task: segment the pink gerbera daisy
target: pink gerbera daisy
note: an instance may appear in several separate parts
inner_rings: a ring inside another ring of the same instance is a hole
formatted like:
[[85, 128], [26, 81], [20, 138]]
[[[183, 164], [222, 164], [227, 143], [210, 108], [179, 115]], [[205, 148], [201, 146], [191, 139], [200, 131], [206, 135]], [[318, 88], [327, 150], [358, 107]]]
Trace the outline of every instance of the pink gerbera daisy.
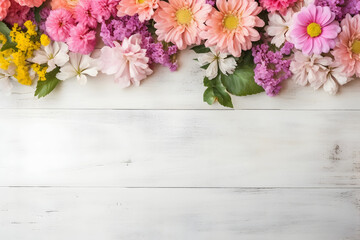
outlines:
[[346, 73], [348, 77], [355, 75], [360, 78], [360, 15], [356, 15], [352, 18], [348, 13], [341, 23], [342, 31], [339, 35], [339, 41], [336, 45], [335, 49], [332, 52], [335, 58], [336, 62], [340, 63], [343, 67], [344, 73]]
[[41, 6], [44, 1], [45, 3], [45, 0], [14, 0], [22, 6], [26, 6], [31, 8], [36, 7], [37, 7]]
[[190, 45], [195, 44], [199, 45], [202, 39], [199, 34], [205, 27], [204, 23], [212, 9], [212, 5], [206, 4], [206, 0], [169, 0], [169, 3], [162, 1], [159, 2], [159, 8], [155, 11], [154, 20], [156, 21], [155, 28], [157, 29], [156, 33], [159, 41], [171, 42], [177, 45], [177, 46], [181, 51]]
[[335, 13], [331, 12], [330, 7], [326, 7], [316, 6], [311, 3], [308, 7], [304, 7], [300, 12], [296, 14], [294, 18], [294, 22], [290, 34], [291, 38], [297, 49], [302, 50], [303, 54], [309, 55], [313, 53], [315, 54], [328, 53], [330, 49], [335, 48], [336, 38], [341, 30], [337, 21], [334, 21], [335, 17]]
[[207, 39], [205, 43], [206, 47], [216, 46], [217, 50], [221, 52], [229, 53], [236, 57], [242, 56], [241, 55], [242, 50], [249, 50], [252, 46], [252, 41], [256, 41], [260, 40], [260, 33], [254, 28], [264, 26], [264, 21], [260, 19], [257, 15], [261, 12], [262, 8], [253, 0], [244, 0], [240, 1], [236, 0], [217, 0], [216, 4], [219, 11], [214, 10], [206, 22], [206, 30], [201, 33], [202, 38]]
[[158, 8], [158, 6], [159, 0], [122, 0], [117, 7], [118, 11], [117, 16], [122, 17], [126, 15], [134, 16], [136, 14], [140, 15], [139, 16], [139, 20], [142, 22], [146, 20], [150, 20], [152, 17], [154, 13], [154, 9]]
[[58, 9], [50, 12], [45, 24], [46, 26], [46, 30], [48, 34], [53, 40], [58, 41], [64, 42], [69, 36], [70, 29], [74, 26], [75, 22], [70, 11], [63, 9]]

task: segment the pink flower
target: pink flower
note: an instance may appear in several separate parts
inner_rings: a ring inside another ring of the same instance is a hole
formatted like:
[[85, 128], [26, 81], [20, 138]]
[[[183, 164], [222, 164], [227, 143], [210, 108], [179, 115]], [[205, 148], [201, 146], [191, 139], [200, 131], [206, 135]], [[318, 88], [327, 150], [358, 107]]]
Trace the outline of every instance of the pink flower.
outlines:
[[260, 0], [260, 2], [261, 6], [270, 12], [272, 12], [279, 11], [282, 15], [286, 14], [287, 8], [291, 7], [292, 5], [298, 1], [299, 0]]
[[66, 40], [69, 36], [70, 29], [74, 26], [75, 22], [70, 11], [63, 9], [58, 9], [56, 10], [52, 10], [49, 15], [47, 19], [45, 24], [46, 26], [46, 30], [48, 34], [54, 41], [58, 41], [65, 42]]
[[335, 17], [335, 13], [332, 13], [329, 7], [325, 7], [317, 6], [311, 4], [307, 7], [303, 7], [301, 11], [294, 16], [294, 21], [290, 35], [293, 42], [296, 48], [302, 50], [303, 53], [309, 55], [313, 53], [318, 54], [324, 53], [328, 53], [330, 49], [335, 48], [336, 38], [341, 30], [337, 21], [334, 21]]
[[70, 51], [80, 53], [84, 55], [90, 54], [94, 49], [96, 44], [96, 33], [95, 31], [90, 29], [86, 26], [82, 24], [78, 24], [78, 25], [71, 28], [70, 32], [70, 36], [67, 40], [67, 44], [69, 45], [69, 49]]
[[12, 24], [18, 23], [19, 25], [23, 25], [26, 20], [28, 12], [30, 11], [30, 8], [25, 6], [21, 6], [16, 2], [13, 0], [11, 0], [11, 5], [8, 11], [8, 13], [5, 19], [3, 20], [9, 24], [14, 25]]
[[217, 0], [216, 4], [219, 11], [214, 10], [210, 15], [209, 19], [206, 22], [206, 30], [201, 33], [202, 38], [207, 39], [204, 46], [209, 47], [216, 46], [217, 51], [225, 53], [229, 53], [234, 56], [237, 57], [241, 56], [242, 50], [249, 50], [252, 46], [252, 41], [256, 41], [260, 40], [260, 33], [254, 28], [264, 26], [264, 21], [260, 19], [257, 15], [261, 12], [262, 8], [258, 6], [258, 3], [253, 0], [244, 0], [240, 1], [236, 0]]
[[119, 3], [119, 0], [92, 0], [92, 6], [94, 13], [94, 14], [97, 18], [97, 21], [101, 23], [102, 22], [108, 20], [112, 15], [115, 16], [116, 14], [116, 7]]
[[146, 20], [150, 20], [152, 17], [154, 13], [154, 9], [158, 8], [159, 4], [159, 0], [122, 0], [117, 7], [118, 11], [117, 16], [122, 17], [128, 15], [133, 16], [136, 14], [140, 15], [139, 16], [139, 20], [142, 22]]
[[346, 73], [348, 77], [355, 75], [360, 78], [360, 15], [356, 15], [352, 18], [348, 13], [341, 23], [342, 31], [339, 35], [339, 40], [335, 48], [332, 52], [335, 58], [335, 61], [342, 65], [344, 73]]
[[0, 0], [0, 21], [4, 19], [7, 15], [8, 10], [10, 6], [11, 5], [10, 0]]
[[42, 3], [46, 1], [47, 0], [14, 0], [22, 6], [26, 6], [31, 8], [35, 7], [38, 7], [42, 5]]
[[74, 14], [76, 18], [76, 21], [82, 24], [84, 24], [92, 28], [96, 28], [97, 24], [97, 20], [96, 17], [93, 12], [93, 7], [92, 0], [80, 0], [77, 6], [75, 7]]
[[169, 0], [169, 3], [162, 1], [159, 2], [159, 8], [155, 11], [154, 20], [156, 21], [155, 28], [157, 29], [156, 33], [159, 41], [171, 42], [177, 45], [180, 50], [184, 49], [189, 45], [195, 44], [199, 45], [202, 39], [199, 34], [205, 27], [204, 23], [212, 9], [212, 5], [206, 4], [206, 0]]
[[79, 0], [51, 0], [51, 7], [53, 10], [60, 9], [65, 9], [71, 12], [73, 11], [77, 4]]
[[100, 69], [103, 73], [110, 75], [115, 75], [115, 82], [119, 83], [123, 87], [128, 87], [132, 84], [139, 86], [141, 81], [153, 72], [148, 66], [149, 59], [146, 55], [146, 50], [141, 48], [141, 35], [135, 34], [129, 38], [125, 38], [121, 44], [114, 42], [115, 47], [111, 48], [106, 46], [101, 49], [101, 55], [99, 59], [99, 63]]

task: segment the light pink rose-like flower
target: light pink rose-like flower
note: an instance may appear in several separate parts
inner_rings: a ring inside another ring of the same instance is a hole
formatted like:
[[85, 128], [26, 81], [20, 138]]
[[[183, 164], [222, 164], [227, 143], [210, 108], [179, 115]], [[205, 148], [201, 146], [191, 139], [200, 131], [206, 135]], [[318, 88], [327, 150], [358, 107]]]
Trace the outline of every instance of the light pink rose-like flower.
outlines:
[[159, 41], [173, 42], [180, 50], [184, 50], [187, 46], [195, 44], [199, 45], [202, 39], [199, 34], [199, 33], [205, 29], [205, 22], [208, 18], [209, 13], [213, 10], [212, 5], [206, 4], [206, 0], [169, 0], [169, 3], [162, 1], [159, 2], [159, 7], [156, 11], [154, 16], [156, 32]]
[[150, 20], [154, 14], [154, 9], [157, 9], [159, 5], [159, 0], [122, 0], [117, 7], [118, 11], [117, 16], [122, 17], [128, 15], [133, 16], [138, 13], [139, 19], [142, 22], [146, 20]]
[[209, 47], [215, 46], [217, 51], [230, 54], [236, 57], [240, 57], [243, 50], [249, 50], [252, 46], [252, 42], [260, 40], [260, 33], [254, 28], [264, 26], [265, 22], [257, 16], [261, 11], [262, 9], [255, 0], [244, 0], [240, 1], [236, 0], [217, 0], [216, 5], [219, 11], [213, 10], [206, 22], [207, 27], [201, 34], [202, 39], [207, 39], [204, 46]]
[[122, 43], [114, 42], [115, 47], [111, 48], [106, 46], [101, 49], [101, 55], [99, 59], [98, 59], [100, 71], [106, 74], [111, 75], [115, 75], [115, 82], [120, 84], [122, 88], [128, 87], [132, 84], [139, 86], [141, 81], [145, 79], [149, 75], [153, 72], [149, 67], [148, 63], [149, 59], [146, 55], [146, 50], [141, 48], [141, 35], [135, 34], [129, 38], [125, 38]]
[[309, 55], [314, 53], [318, 55], [322, 53], [327, 53], [335, 47], [336, 39], [341, 29], [338, 22], [333, 20], [335, 20], [335, 13], [331, 12], [330, 7], [326, 7], [316, 6], [311, 3], [308, 7], [304, 7], [301, 11], [294, 16], [294, 20], [290, 34], [292, 41], [297, 49], [302, 50], [303, 53]]
[[352, 18], [348, 13], [341, 23], [342, 31], [339, 35], [339, 40], [335, 48], [332, 52], [335, 58], [336, 62], [340, 63], [343, 67], [344, 72], [346, 73], [348, 77], [355, 75], [360, 78], [360, 15], [356, 15]]
[[10, 0], [0, 0], [0, 21], [4, 19], [7, 15], [8, 10], [11, 4]]
[[41, 4], [47, 0], [14, 0], [22, 6], [26, 6], [31, 8], [36, 7], [41, 7], [39, 6], [43, 5]]
[[94, 50], [96, 43], [96, 32], [93, 30], [82, 24], [78, 24], [78, 25], [71, 28], [70, 31], [70, 35], [68, 39], [67, 37], [67, 42], [70, 51], [83, 54], [85, 55], [89, 54]]
[[59, 9], [55, 10], [52, 10], [49, 15], [47, 19], [45, 24], [46, 26], [46, 30], [48, 34], [54, 41], [58, 41], [65, 42], [69, 36], [70, 30], [75, 24], [75, 21], [72, 16], [72, 13], [65, 9]]

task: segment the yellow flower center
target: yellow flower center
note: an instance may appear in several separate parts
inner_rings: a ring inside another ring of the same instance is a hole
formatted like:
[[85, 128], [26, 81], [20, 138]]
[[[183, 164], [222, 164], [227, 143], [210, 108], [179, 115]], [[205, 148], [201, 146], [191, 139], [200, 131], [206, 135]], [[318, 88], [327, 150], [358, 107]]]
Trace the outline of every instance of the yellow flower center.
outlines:
[[178, 10], [176, 13], [177, 22], [180, 24], [184, 24], [182, 25], [189, 24], [191, 22], [192, 18], [192, 12], [188, 9], [185, 8]]
[[317, 37], [322, 33], [322, 30], [320, 25], [316, 23], [312, 23], [307, 26], [307, 32], [312, 38]]
[[137, 0], [137, 3], [140, 4], [144, 3], [146, 1], [144, 0]]
[[356, 54], [360, 54], [360, 40], [356, 39], [353, 43], [352, 46], [351, 51], [352, 49], [352, 52]]
[[228, 29], [229, 30], [233, 30], [237, 28], [239, 24], [239, 20], [236, 16], [232, 15], [227, 15], [224, 19], [223, 23], [224, 27]]

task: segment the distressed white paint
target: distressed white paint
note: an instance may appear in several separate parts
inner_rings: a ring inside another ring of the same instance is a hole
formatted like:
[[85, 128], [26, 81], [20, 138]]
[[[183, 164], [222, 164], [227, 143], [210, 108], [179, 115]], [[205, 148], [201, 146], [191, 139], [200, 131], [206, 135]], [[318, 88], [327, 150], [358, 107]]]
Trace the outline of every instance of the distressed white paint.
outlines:
[[286, 82], [280, 97], [270, 98], [264, 94], [234, 99], [235, 107], [241, 111], [218, 111], [219, 106], [209, 106], [202, 102], [202, 72], [191, 59], [196, 55], [186, 51], [180, 58], [181, 71], [171, 74], [166, 68], [161, 68], [139, 88], [119, 89], [109, 77], [101, 76], [91, 80], [85, 88], [74, 82], [65, 82], [47, 98], [38, 100], [33, 97], [33, 89], [17, 86], [11, 97], [0, 96], [0, 239], [9, 240], [100, 240], [181, 240], [185, 239], [208, 240], [283, 240], [360, 240], [360, 104], [359, 100], [360, 81], [355, 81], [342, 88], [338, 96], [328, 96], [325, 92], [295, 86], [291, 81]]
[[[115, 109], [216, 109], [214, 108], [225, 109], [220, 105], [208, 106], [202, 99], [205, 88], [202, 83], [203, 79], [203, 73], [196, 61], [191, 60], [197, 55], [190, 51], [186, 51], [180, 54], [179, 61], [180, 66], [179, 71], [172, 73], [165, 67], [157, 67], [154, 74], [149, 78], [145, 80], [139, 88], [133, 87], [125, 89], [120, 89], [113, 81], [112, 77], [104, 75], [99, 75], [99, 77], [89, 80], [87, 86], [82, 86], [75, 82], [68, 81], [63, 83], [51, 94], [45, 98], [39, 100], [34, 97], [34, 89], [24, 86], [16, 85], [14, 94], [9, 97], [0, 94], [0, 108], [82, 108]], [[316, 91], [309, 87], [298, 87], [291, 79], [283, 84], [284, 87], [279, 96], [271, 98], [264, 93], [252, 96], [242, 97], [234, 97], [233, 100], [235, 108], [240, 109], [360, 109], [358, 98], [360, 90], [360, 81], [356, 80], [341, 88], [340, 93], [335, 96], [330, 96], [322, 90]]]
[[151, 110], [145, 111], [125, 110], [2, 110], [0, 121], [0, 182], [2, 186], [111, 186], [134, 187], [311, 187], [360, 186], [360, 127], [359, 123], [360, 111], [270, 111], [262, 110], [237, 111]]
[[59, 240], [76, 239], [97, 240], [101, 239], [112, 240], [124, 239], [129, 240], [181, 240], [186, 239], [217, 240], [221, 239], [232, 240], [244, 239], [249, 240], [305, 240], [317, 240], [321, 239], [332, 240], [358, 240], [360, 235], [360, 225], [359, 210], [360, 190], [311, 189], [152, 189], [90, 188], [0, 188], [0, 239], [13, 240], [25, 239], [30, 240]]

